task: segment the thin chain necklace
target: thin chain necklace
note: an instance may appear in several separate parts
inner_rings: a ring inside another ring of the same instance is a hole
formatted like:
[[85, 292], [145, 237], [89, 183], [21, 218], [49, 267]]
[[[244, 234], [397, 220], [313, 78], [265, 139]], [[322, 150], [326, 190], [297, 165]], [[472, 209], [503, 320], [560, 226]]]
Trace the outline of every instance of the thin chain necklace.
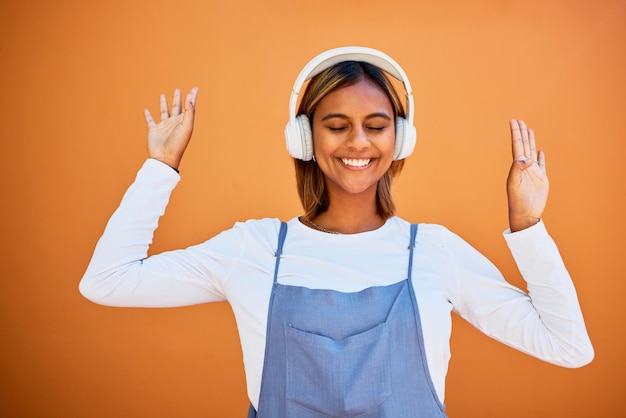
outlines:
[[315, 229], [319, 230], [319, 231], [331, 234], [337, 234], [339, 235], [343, 233], [341, 233], [337, 231], [331, 230], [318, 225], [312, 221], [303, 217], [299, 218], [304, 221]]

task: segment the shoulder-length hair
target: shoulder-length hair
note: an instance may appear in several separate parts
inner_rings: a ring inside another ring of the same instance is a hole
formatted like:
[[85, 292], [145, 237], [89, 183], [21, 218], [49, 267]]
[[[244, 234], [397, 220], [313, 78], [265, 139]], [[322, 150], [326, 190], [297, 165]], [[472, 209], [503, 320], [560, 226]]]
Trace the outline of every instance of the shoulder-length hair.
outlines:
[[[329, 93], [337, 89], [354, 85], [363, 80], [371, 81], [381, 89], [390, 100], [395, 117], [405, 117], [405, 111], [402, 103], [393, 85], [381, 69], [369, 63], [352, 61], [346, 61], [337, 64], [312, 78], [309, 83], [303, 95], [298, 111], [298, 115], [304, 114], [308, 117], [309, 121], [313, 121], [313, 117], [318, 104]], [[299, 196], [305, 212], [304, 217], [311, 220], [321, 213], [327, 210], [330, 203], [323, 174], [316, 162], [294, 159], [297, 188]], [[393, 161], [389, 169], [378, 182], [376, 200], [378, 214], [385, 220], [395, 214], [395, 205], [392, 198], [391, 191], [392, 178], [399, 174], [404, 164], [404, 159]]]

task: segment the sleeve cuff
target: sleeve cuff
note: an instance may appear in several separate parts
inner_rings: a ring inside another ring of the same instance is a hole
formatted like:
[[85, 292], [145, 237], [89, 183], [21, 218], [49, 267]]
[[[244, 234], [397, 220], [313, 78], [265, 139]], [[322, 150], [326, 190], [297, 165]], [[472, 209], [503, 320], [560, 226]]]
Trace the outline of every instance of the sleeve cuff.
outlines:
[[156, 159], [152, 158], [148, 158], [144, 163], [142, 168], [145, 168], [151, 171], [157, 172], [160, 174], [165, 174], [172, 175], [173, 172], [177, 177], [180, 177], [179, 170], [172, 167]]

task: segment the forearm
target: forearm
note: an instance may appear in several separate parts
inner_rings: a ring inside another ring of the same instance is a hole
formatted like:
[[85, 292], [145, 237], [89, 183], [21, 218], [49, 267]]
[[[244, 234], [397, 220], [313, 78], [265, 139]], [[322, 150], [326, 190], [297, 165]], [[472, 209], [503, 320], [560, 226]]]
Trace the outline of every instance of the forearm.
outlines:
[[94, 302], [107, 304], [116, 303], [110, 299], [117, 291], [123, 291], [123, 286], [132, 285], [129, 281], [120, 280], [120, 276], [140, 264], [147, 256], [154, 232], [169, 200], [171, 192], [178, 182], [179, 177], [174, 170], [159, 162], [149, 159], [144, 164], [133, 183], [126, 192], [118, 209], [114, 212], [97, 244], [92, 258], [79, 286], [81, 293]]
[[543, 351], [547, 354], [536, 353], [540, 356], [547, 356], [549, 361], [568, 367], [579, 367], [591, 361], [594, 355], [592, 346], [588, 336], [574, 285], [554, 242], [548, 234], [543, 223], [539, 223], [532, 228], [512, 234], [505, 234], [505, 237], [522, 275], [526, 281], [532, 307], [538, 314], [537, 330], [533, 333], [537, 350]]

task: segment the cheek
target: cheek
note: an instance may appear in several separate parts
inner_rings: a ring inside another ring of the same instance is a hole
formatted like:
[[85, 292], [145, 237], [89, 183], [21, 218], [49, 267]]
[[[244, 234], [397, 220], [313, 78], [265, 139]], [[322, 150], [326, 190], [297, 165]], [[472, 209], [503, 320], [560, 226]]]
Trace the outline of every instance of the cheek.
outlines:
[[325, 152], [329, 152], [340, 144], [340, 141], [333, 137], [320, 132], [316, 133], [313, 133], [312, 136], [313, 150], [320, 153]]
[[384, 150], [385, 155], [390, 157], [390, 159], [393, 159], [393, 157], [395, 149], [395, 132], [394, 132], [384, 139], [379, 146], [382, 150]]

